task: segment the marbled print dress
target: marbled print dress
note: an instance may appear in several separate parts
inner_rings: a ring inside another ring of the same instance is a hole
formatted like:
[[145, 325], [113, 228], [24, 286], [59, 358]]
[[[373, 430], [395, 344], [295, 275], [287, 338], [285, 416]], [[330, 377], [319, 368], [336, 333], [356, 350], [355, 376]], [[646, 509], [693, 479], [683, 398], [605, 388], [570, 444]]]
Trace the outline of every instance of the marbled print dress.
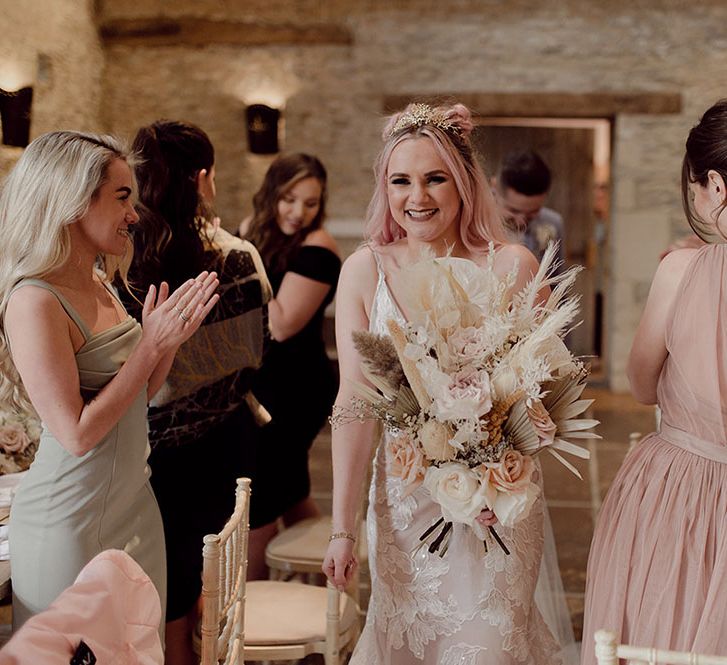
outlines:
[[[387, 447], [385, 437], [376, 452], [367, 519], [371, 581], [371, 597], [365, 626], [350, 665], [512, 665], [521, 663], [551, 665], [561, 662], [558, 655], [560, 649], [545, 623], [533, 599], [538, 578], [543, 546], [543, 502], [539, 500], [528, 517], [513, 529], [497, 525], [497, 531], [512, 552], [508, 557], [495, 545], [488, 554], [468, 526], [455, 525], [448, 551], [443, 558], [420, 547], [419, 536], [441, 516], [440, 508], [430, 498], [427, 490], [421, 485], [407, 497], [400, 478], [387, 476]], [[384, 274], [379, 263], [379, 278], [370, 318], [369, 331], [386, 335], [386, 321], [393, 318], [403, 323], [403, 318], [387, 287]]]

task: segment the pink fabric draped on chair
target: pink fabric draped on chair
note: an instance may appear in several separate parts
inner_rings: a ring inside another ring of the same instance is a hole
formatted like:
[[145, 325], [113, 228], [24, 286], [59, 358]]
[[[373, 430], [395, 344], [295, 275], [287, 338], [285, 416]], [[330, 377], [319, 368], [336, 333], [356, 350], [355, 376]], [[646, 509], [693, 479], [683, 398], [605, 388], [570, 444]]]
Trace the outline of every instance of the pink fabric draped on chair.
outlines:
[[33, 663], [37, 665], [68, 665], [82, 640], [91, 649], [100, 665], [159, 665], [164, 662], [159, 632], [161, 613], [159, 596], [152, 582], [139, 565], [127, 554], [118, 550], [108, 550], [99, 554], [84, 567], [73, 585], [64, 591], [47, 610], [29, 619], [0, 652], [0, 665], [15, 665], [21, 663]]

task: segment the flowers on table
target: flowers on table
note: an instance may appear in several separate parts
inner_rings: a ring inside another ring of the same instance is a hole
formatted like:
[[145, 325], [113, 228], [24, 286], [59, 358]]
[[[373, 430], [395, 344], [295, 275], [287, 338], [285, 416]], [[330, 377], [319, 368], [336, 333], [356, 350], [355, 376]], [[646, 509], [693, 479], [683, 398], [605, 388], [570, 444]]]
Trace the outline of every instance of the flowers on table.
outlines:
[[40, 438], [41, 428], [39, 420], [34, 416], [30, 414], [0, 411], [0, 474], [16, 473], [27, 469], [30, 465], [34, 458]]
[[[446, 552], [452, 522], [467, 524], [483, 535], [476, 517], [488, 507], [503, 525], [511, 527], [527, 516], [541, 491], [534, 476], [534, 455], [547, 451], [579, 477], [578, 471], [561, 453], [587, 458], [589, 452], [571, 440], [598, 438], [591, 430], [598, 422], [580, 417], [593, 401], [581, 399], [588, 371], [569, 351], [562, 340], [578, 313], [578, 299], [569, 295], [577, 273], [576, 268], [559, 275], [548, 274], [556, 250], [553, 244], [546, 251], [537, 274], [521, 291], [512, 294], [518, 268], [501, 278], [494, 271], [495, 250], [491, 246], [484, 267], [467, 260], [450, 257], [424, 259], [405, 269], [402, 292], [397, 295], [410, 320], [404, 326], [392, 319], [387, 322], [390, 336], [377, 336], [364, 331], [354, 332], [354, 342], [363, 360], [362, 372], [371, 385], [360, 385], [350, 408], [338, 408], [331, 419], [334, 426], [353, 420], [376, 419], [388, 429], [387, 452], [388, 473], [401, 478], [409, 494], [422, 484], [442, 510], [442, 519], [422, 536], [432, 551]], [[543, 303], [538, 294], [547, 286], [552, 290]], [[492, 528], [491, 534], [506, 548]]]

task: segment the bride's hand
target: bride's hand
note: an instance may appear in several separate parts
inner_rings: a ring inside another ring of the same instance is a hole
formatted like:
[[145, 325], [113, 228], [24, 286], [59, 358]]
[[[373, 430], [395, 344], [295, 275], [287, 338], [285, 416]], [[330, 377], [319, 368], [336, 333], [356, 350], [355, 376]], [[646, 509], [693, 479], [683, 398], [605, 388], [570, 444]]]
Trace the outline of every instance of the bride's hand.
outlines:
[[351, 580], [353, 572], [358, 563], [353, 553], [354, 542], [347, 538], [338, 538], [330, 541], [322, 566], [322, 570], [329, 582], [333, 584], [339, 591], [343, 591]]
[[493, 511], [488, 509], [485, 509], [475, 518], [478, 523], [485, 527], [489, 527], [497, 524], [498, 520]]

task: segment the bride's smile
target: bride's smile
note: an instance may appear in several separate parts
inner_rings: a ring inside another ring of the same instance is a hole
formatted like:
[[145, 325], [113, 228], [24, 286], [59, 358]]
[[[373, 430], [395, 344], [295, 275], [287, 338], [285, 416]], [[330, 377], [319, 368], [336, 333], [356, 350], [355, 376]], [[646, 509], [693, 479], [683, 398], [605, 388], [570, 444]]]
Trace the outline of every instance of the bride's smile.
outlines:
[[429, 138], [406, 139], [393, 150], [389, 164], [387, 182], [387, 192], [391, 214], [396, 222], [411, 239], [427, 243], [440, 243], [445, 240], [452, 247], [458, 240], [458, 227], [461, 205], [461, 200], [451, 173], [442, 159], [437, 153]]

